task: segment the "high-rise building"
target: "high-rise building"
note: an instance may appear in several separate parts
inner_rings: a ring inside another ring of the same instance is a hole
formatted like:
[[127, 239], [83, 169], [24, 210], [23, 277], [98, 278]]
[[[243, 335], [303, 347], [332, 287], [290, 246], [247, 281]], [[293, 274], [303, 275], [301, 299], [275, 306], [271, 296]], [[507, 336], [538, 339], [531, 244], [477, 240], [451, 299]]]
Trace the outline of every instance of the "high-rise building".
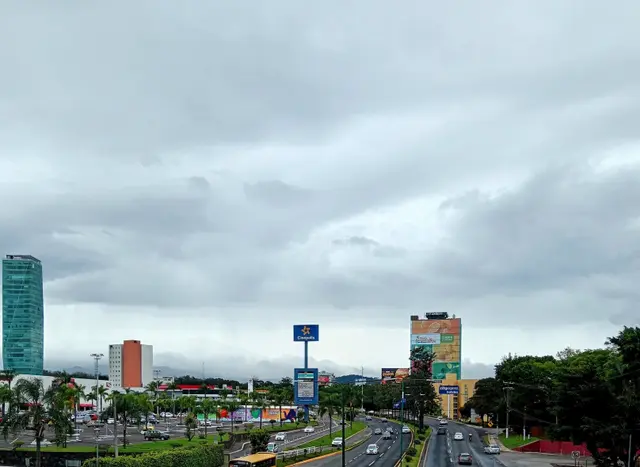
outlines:
[[154, 380], [153, 369], [153, 345], [144, 345], [138, 340], [126, 340], [121, 344], [113, 344], [109, 346], [109, 380], [114, 388], [138, 388], [145, 387]]
[[36, 258], [29, 255], [7, 255], [2, 262], [3, 333], [2, 352], [4, 369], [14, 371], [18, 374], [43, 375], [44, 334], [44, 309], [42, 263]]
[[[454, 316], [450, 318], [447, 313], [426, 313], [424, 319], [416, 315], [411, 316], [410, 340], [410, 350], [420, 346], [436, 354], [432, 368], [432, 379], [442, 381], [446, 385], [458, 387], [458, 394], [441, 396], [442, 408], [447, 417], [457, 419], [461, 408], [460, 401], [466, 402], [473, 393], [474, 384], [473, 380], [461, 380], [461, 319]], [[439, 390], [440, 383], [436, 383], [436, 389]]]

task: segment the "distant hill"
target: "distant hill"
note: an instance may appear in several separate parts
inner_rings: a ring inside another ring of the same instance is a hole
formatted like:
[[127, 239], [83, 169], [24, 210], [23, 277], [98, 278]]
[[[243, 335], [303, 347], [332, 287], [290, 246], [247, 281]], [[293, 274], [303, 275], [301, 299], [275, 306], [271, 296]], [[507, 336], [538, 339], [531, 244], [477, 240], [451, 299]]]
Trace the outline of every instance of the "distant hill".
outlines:
[[342, 384], [351, 384], [355, 383], [359, 380], [363, 379], [369, 382], [377, 382], [378, 380], [377, 378], [369, 377], [356, 374], [350, 374], [348, 375], [339, 376], [335, 378], [335, 383]]

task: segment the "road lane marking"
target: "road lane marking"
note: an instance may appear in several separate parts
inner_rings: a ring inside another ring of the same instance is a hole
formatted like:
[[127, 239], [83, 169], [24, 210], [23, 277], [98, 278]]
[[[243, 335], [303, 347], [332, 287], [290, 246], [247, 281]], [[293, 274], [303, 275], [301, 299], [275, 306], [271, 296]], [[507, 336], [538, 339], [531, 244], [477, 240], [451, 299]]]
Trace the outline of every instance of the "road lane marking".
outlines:
[[375, 463], [375, 460], [373, 461], [369, 464], [367, 465], [370, 467]]

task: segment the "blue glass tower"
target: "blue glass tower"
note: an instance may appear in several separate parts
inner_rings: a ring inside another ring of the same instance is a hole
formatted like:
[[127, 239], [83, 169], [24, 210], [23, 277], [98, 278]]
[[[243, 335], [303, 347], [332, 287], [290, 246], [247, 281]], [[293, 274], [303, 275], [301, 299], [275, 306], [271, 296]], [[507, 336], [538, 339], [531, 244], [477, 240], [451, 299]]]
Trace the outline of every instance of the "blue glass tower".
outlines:
[[12, 370], [19, 374], [43, 375], [44, 334], [44, 313], [42, 265], [38, 259], [29, 255], [7, 255], [2, 262], [3, 332], [2, 353], [4, 370]]

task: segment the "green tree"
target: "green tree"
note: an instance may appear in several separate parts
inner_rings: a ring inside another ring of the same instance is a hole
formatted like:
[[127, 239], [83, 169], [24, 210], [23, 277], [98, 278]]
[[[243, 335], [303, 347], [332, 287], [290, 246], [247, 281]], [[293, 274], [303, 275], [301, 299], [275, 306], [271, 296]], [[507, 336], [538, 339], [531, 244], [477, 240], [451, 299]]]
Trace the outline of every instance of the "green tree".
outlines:
[[198, 424], [197, 418], [194, 413], [188, 413], [184, 419], [185, 431], [185, 436], [189, 442], [192, 440], [195, 435]]
[[203, 414], [204, 420], [204, 430], [205, 438], [208, 434], [208, 424], [209, 418], [211, 414], [216, 412], [216, 404], [214, 400], [210, 398], [205, 398], [200, 404], [200, 409]]
[[287, 395], [283, 389], [276, 389], [271, 395], [271, 400], [274, 405], [278, 407], [278, 415], [281, 428], [283, 425], [282, 407], [289, 402], [287, 399]]
[[40, 378], [24, 378], [17, 381], [13, 388], [9, 408], [0, 426], [5, 442], [11, 434], [15, 435], [20, 432], [27, 430], [33, 432], [36, 448], [35, 467], [41, 467], [41, 444], [45, 437], [48, 415], [47, 411], [50, 402], [54, 401], [53, 388], [46, 392]]
[[439, 396], [436, 392], [432, 380], [432, 367], [435, 356], [432, 352], [427, 351], [424, 347], [417, 347], [411, 350], [410, 358], [412, 370], [411, 374], [405, 381], [405, 389], [406, 407], [414, 413], [418, 419], [419, 430], [424, 430], [424, 419], [427, 414], [434, 415], [440, 413], [441, 409]]
[[252, 395], [252, 404], [253, 408], [260, 410], [259, 421], [259, 429], [263, 429], [263, 411], [268, 408], [269, 405], [265, 397], [260, 394], [254, 392]]
[[333, 431], [333, 418], [339, 413], [341, 406], [340, 396], [331, 388], [329, 388], [320, 392], [319, 405], [319, 415], [322, 417], [327, 416], [329, 419], [329, 438], [331, 438]]
[[231, 433], [233, 436], [234, 430], [234, 422], [235, 418], [234, 415], [236, 411], [240, 409], [240, 405], [238, 401], [230, 398], [226, 398], [223, 403], [224, 408], [228, 411], [229, 416], [231, 420]]
[[266, 451], [270, 438], [270, 433], [265, 430], [259, 429], [255, 429], [250, 431], [249, 436], [250, 444], [251, 442], [252, 453]]

